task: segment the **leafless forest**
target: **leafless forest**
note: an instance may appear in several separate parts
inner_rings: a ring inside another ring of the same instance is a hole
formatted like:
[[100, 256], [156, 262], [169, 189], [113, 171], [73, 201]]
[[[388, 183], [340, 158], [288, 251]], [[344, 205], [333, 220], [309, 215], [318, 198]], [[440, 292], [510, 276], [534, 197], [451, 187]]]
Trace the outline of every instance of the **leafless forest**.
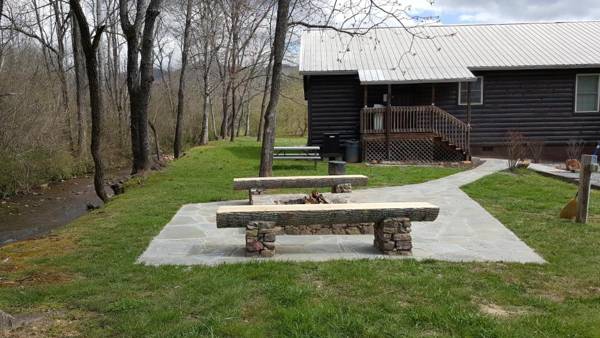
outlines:
[[407, 20], [419, 24], [420, 19], [409, 14], [409, 9], [394, 1], [358, 0], [334, 1], [322, 0], [0, 0], [0, 195], [11, 194], [47, 181], [94, 172], [96, 189], [101, 199], [105, 171], [118, 167], [130, 167], [133, 173], [142, 173], [159, 164], [164, 153], [179, 157], [187, 147], [204, 144], [215, 139], [233, 140], [241, 136], [252, 136], [263, 142], [260, 175], [271, 175], [271, 150], [275, 135], [303, 135], [307, 132], [306, 110], [302, 92], [302, 82], [294, 66], [299, 43], [298, 31], [309, 28], [333, 28], [344, 34], [357, 34], [383, 24], [404, 26]]
[[[260, 135], [260, 118], [266, 107], [270, 82], [270, 43], [274, 24], [273, 1], [190, 1], [164, 1], [154, 26], [149, 64], [143, 65], [150, 71], [145, 75], [153, 78], [147, 113], [149, 151], [151, 160], [158, 152], [179, 155], [184, 148], [219, 138], [234, 139], [239, 136]], [[7, 194], [27, 189], [32, 185], [93, 170], [90, 146], [92, 133], [86, 60], [75, 15], [68, 2], [57, 0], [2, 0], [0, 63], [0, 194]], [[80, 3], [92, 33], [99, 27], [105, 26], [96, 51], [98, 79], [103, 100], [101, 153], [106, 169], [131, 164], [130, 94], [128, 90], [128, 37], [121, 24], [118, 0], [94, 0]], [[282, 134], [301, 135], [306, 131], [305, 109], [298, 76], [291, 65], [285, 72], [281, 115], [286, 114], [278, 131]], [[145, 13], [140, 13], [141, 21], [134, 22], [137, 8], [131, 3], [126, 14], [137, 28], [131, 40], [138, 40], [140, 54], [144, 52], [140, 35], [144, 33]], [[138, 66], [137, 79], [140, 83], [143, 67]]]

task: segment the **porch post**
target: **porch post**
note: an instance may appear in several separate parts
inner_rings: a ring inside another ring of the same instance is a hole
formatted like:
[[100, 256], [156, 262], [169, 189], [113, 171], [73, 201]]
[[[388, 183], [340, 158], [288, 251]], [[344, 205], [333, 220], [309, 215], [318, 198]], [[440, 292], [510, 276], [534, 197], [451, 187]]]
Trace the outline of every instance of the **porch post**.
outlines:
[[431, 92], [431, 105], [434, 106], [436, 105], [435, 100], [436, 102], [436, 90], [435, 83], [432, 83]]
[[470, 145], [471, 139], [471, 110], [472, 106], [471, 101], [471, 82], [467, 82], [467, 135], [466, 146], [467, 160], [471, 162], [471, 143]]
[[367, 85], [363, 85], [363, 107], [366, 108], [368, 107], [368, 89]]
[[385, 119], [386, 146], [387, 156], [387, 160], [390, 161], [391, 157], [390, 143], [391, 121], [391, 108], [392, 92], [392, 88], [391, 84], [388, 84], [387, 91], [387, 99]]

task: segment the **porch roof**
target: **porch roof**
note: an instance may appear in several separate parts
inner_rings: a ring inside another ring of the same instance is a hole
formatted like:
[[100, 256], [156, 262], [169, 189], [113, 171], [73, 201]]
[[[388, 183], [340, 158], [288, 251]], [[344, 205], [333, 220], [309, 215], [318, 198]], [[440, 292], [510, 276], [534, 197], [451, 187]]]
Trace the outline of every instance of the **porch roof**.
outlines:
[[313, 29], [305, 31], [301, 36], [300, 69], [301, 74], [358, 74], [362, 84], [474, 81], [473, 71], [484, 70], [541, 69], [580, 68], [600, 68], [600, 21], [582, 22], [505, 24], [428, 26], [408, 28], [377, 28], [360, 35], [349, 35], [329, 29]]
[[359, 69], [358, 72], [361, 83], [366, 84], [392, 84], [401, 83], [406, 84], [410, 83], [437, 82], [448, 82], [471, 81], [475, 81], [476, 77], [468, 68], [460, 67], [423, 67], [425, 68], [387, 69], [367, 70]]

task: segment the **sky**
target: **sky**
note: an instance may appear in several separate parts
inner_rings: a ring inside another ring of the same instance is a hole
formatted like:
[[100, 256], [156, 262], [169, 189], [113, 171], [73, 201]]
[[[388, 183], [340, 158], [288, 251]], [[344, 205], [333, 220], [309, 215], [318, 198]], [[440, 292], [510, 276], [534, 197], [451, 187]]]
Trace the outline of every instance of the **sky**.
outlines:
[[523, 22], [555, 21], [600, 20], [600, 1], [596, 0], [436, 0], [431, 6], [428, 0], [407, 0], [403, 3], [412, 5], [415, 14], [422, 16], [434, 15], [439, 16], [442, 23], [447, 24], [488, 23]]

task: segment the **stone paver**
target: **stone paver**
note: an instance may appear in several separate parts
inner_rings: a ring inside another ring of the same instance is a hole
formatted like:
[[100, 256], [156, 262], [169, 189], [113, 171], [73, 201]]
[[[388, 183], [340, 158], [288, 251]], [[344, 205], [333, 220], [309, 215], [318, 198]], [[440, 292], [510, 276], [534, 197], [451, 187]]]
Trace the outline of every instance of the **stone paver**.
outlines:
[[[544, 263], [543, 259], [477, 203], [468, 197], [459, 187], [505, 168], [507, 164], [502, 160], [487, 160], [484, 164], [474, 169], [436, 180], [414, 185], [357, 190], [350, 194], [350, 202], [429, 202], [440, 206], [440, 215], [435, 222], [414, 222], [412, 228], [413, 246], [413, 259], [432, 259], [448, 261], [496, 261], [530, 263]], [[245, 233], [243, 228], [217, 229], [215, 218], [217, 207], [224, 205], [244, 205], [247, 201], [220, 202], [184, 205], [153, 241], [137, 261], [150, 265], [174, 264], [181, 265], [215, 265], [225, 263], [250, 262], [258, 259], [245, 257]], [[405, 257], [383, 256], [373, 246], [373, 235], [342, 235], [302, 236], [280, 235], [276, 239], [277, 250], [276, 257], [257, 260], [310, 261], [324, 261], [342, 259], [375, 259], [379, 258], [400, 259]]]
[[[575, 173], [557, 168], [550, 164], [535, 164], [531, 164], [528, 168], [546, 175], [552, 176], [566, 180], [575, 183], [579, 182], [579, 173]], [[600, 173], [592, 173], [591, 179], [591, 183], [592, 187], [596, 189], [600, 189]]]

